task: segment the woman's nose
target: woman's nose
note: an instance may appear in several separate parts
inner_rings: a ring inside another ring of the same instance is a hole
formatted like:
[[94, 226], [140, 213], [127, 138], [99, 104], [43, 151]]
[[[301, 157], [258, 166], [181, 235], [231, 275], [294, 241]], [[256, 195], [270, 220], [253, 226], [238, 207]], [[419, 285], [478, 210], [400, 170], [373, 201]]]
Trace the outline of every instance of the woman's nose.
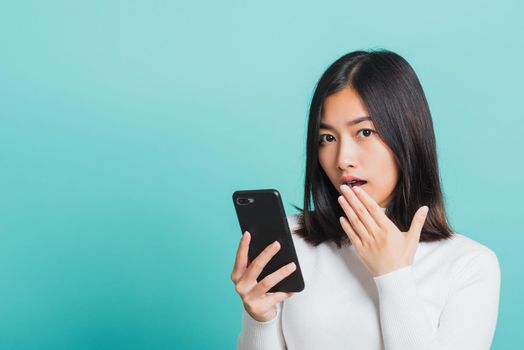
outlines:
[[355, 147], [348, 142], [342, 144], [338, 152], [337, 165], [341, 171], [349, 167], [355, 167], [357, 162], [357, 152]]

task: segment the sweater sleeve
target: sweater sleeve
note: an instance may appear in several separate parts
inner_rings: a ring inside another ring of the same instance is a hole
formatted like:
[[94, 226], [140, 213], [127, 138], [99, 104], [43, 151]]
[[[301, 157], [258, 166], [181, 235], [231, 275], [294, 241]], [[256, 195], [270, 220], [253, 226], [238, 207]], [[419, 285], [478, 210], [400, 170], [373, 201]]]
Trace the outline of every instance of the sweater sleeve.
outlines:
[[476, 254], [455, 270], [451, 277], [451, 288], [440, 317], [438, 327], [434, 328], [430, 323], [425, 311], [423, 303], [417, 292], [411, 265], [374, 278], [379, 294], [380, 319], [385, 350], [404, 349], [425, 349], [430, 350], [451, 349], [489, 349], [494, 335], [498, 315], [500, 284], [500, 269], [497, 257], [491, 250], [487, 249]]
[[241, 332], [238, 338], [238, 350], [286, 350], [286, 347], [282, 331], [282, 321], [281, 314], [282, 302], [276, 305], [277, 309], [277, 315], [271, 320], [264, 322], [260, 322], [252, 318], [250, 314], [242, 307], [242, 327]]

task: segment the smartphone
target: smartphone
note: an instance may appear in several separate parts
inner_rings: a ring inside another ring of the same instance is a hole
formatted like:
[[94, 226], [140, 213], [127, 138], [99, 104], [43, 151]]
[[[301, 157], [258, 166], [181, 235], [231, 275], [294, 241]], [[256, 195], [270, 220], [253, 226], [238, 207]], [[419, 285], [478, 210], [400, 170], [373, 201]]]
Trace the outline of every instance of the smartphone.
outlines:
[[305, 286], [298, 259], [293, 242], [280, 194], [276, 189], [259, 189], [251, 190], [235, 191], [232, 196], [237, 216], [240, 226], [242, 234], [246, 231], [250, 231], [251, 239], [248, 254], [248, 265], [269, 245], [275, 241], [279, 242], [281, 246], [279, 250], [264, 267], [261, 273], [257, 278], [257, 282], [259, 282], [268, 275], [291, 262], [296, 263], [296, 270], [271, 288], [268, 292], [298, 292], [303, 290]]

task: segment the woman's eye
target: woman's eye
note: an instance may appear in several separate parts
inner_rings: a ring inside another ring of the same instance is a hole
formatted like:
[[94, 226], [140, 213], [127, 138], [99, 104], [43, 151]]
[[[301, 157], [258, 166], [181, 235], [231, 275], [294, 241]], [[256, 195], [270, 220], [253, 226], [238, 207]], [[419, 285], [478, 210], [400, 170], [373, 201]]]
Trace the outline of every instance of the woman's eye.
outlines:
[[324, 135], [320, 135], [320, 144], [323, 144], [325, 142], [323, 138], [324, 137], [329, 138], [329, 140], [332, 140], [333, 138], [333, 136], [328, 134], [322, 134]]
[[[323, 145], [326, 141], [329, 142], [330, 142], [334, 140], [334, 138], [332, 135], [326, 134], [322, 134], [324, 135], [320, 135], [320, 140], [319, 144]], [[363, 132], [364, 137], [367, 138], [373, 134], [371, 133], [375, 133], [375, 131], [371, 129], [362, 129], [357, 132], [357, 136], [360, 132]]]
[[375, 130], [367, 129], [363, 129], [359, 130], [357, 134], [361, 132], [364, 132], [365, 137], [367, 137], [371, 136], [371, 135], [374, 131]]

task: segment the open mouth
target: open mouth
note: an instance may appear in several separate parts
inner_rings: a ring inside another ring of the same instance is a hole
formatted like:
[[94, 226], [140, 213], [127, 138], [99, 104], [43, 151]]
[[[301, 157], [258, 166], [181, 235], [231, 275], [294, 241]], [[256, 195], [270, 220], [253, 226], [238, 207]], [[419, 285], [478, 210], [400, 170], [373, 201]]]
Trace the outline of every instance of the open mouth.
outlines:
[[363, 181], [364, 180], [360, 181], [356, 181], [346, 182], [345, 184], [351, 187], [357, 186], [361, 186], [367, 183], [367, 181]]

